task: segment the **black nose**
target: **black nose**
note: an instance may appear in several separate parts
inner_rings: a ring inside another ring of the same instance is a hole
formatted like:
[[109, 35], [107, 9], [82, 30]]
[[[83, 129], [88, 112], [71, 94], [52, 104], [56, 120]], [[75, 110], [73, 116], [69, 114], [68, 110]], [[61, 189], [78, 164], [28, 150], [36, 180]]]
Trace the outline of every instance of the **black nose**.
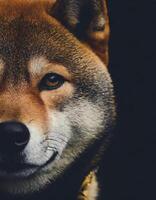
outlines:
[[0, 153], [6, 154], [10, 153], [11, 154], [18, 153], [22, 151], [28, 143], [30, 138], [30, 134], [28, 128], [23, 124], [19, 122], [11, 121], [6, 122], [0, 123]]

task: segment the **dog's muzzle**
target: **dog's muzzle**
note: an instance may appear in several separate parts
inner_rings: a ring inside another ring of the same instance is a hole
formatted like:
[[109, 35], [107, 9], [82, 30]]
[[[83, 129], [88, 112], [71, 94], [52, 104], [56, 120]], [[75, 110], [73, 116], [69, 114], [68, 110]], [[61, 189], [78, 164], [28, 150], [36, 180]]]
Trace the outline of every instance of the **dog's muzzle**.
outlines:
[[2, 158], [2, 160], [0, 162], [0, 169], [4, 170], [9, 173], [18, 171], [23, 170], [23, 169], [29, 167], [23, 162], [23, 158], [22, 153], [25, 148], [29, 142], [30, 137], [30, 133], [28, 129], [23, 123], [14, 121], [6, 121], [8, 122], [4, 122], [0, 123], [0, 155]]
[[[58, 151], [56, 150], [51, 149], [50, 152], [49, 159], [46, 158], [42, 163], [38, 163], [31, 161], [27, 160], [26, 150], [30, 144], [33, 145], [31, 142], [32, 138], [29, 130], [26, 125], [20, 122], [16, 121], [8, 121], [0, 123], [0, 177], [7, 178], [14, 177], [18, 178], [27, 177], [34, 174], [34, 173], [43, 168], [50, 163], [53, 162], [58, 155]], [[44, 151], [45, 155], [48, 148], [47, 146]], [[34, 146], [31, 151], [33, 155], [33, 150]], [[41, 140], [39, 144], [43, 143], [42, 142]]]

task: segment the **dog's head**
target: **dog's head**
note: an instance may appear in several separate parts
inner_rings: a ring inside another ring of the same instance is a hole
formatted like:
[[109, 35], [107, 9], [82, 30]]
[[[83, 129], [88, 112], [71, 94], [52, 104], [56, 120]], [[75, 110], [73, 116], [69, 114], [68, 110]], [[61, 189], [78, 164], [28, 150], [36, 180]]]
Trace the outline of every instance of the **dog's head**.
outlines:
[[[82, 155], [84, 151], [96, 141], [103, 137], [106, 129], [111, 123], [114, 116], [114, 106], [111, 81], [106, 68], [100, 58], [94, 53], [92, 49], [94, 45], [90, 43], [92, 36], [92, 41], [101, 38], [105, 30], [103, 14], [90, 15], [85, 19], [86, 24], [81, 22], [81, 9], [84, 12], [88, 4], [80, 3], [82, 1], [66, 1], [68, 4], [63, 14], [62, 8], [65, 1], [53, 2], [55, 1], [29, 1], [17, 0], [15, 1], [7, 0], [5, 1], [0, 1], [0, 180], [1, 190], [17, 193], [28, 193], [40, 189], [50, 182], [54, 181], [59, 176]], [[91, 28], [91, 24], [87, 25], [93, 17], [95, 21], [100, 19], [101, 30], [99, 27]], [[88, 6], [94, 10], [95, 1], [89, 1], [94, 3]], [[85, 37], [81, 38], [83, 30]], [[103, 8], [102, 3], [100, 8]]]

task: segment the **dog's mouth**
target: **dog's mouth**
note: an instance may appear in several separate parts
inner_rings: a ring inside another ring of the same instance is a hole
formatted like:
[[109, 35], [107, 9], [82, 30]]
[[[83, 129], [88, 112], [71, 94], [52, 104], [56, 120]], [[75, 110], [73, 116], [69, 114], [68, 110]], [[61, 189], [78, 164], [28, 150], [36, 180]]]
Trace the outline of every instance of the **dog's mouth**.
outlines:
[[51, 157], [47, 162], [42, 165], [36, 165], [27, 163], [23, 161], [19, 162], [20, 161], [8, 162], [0, 162], [0, 180], [2, 177], [2, 179], [19, 178], [24, 178], [32, 176], [37, 172], [48, 165], [49, 164], [53, 162], [56, 158], [58, 154], [58, 153], [56, 150]]

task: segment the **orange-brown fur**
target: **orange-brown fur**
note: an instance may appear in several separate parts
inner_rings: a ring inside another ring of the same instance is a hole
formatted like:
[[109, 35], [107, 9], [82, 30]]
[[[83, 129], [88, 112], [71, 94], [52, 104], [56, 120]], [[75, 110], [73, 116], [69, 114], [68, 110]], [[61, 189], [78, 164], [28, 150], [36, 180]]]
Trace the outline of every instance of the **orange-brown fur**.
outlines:
[[[55, 112], [65, 102], [72, 97], [76, 89], [77, 80], [82, 79], [82, 88], [84, 83], [88, 86], [90, 93], [98, 88], [101, 91], [98, 94], [109, 96], [105, 104], [101, 104], [100, 100], [93, 104], [94, 99], [89, 101], [86, 97], [89, 94], [84, 94], [81, 90], [82, 99], [76, 96], [75, 100], [76, 114], [79, 104], [85, 105], [85, 100], [89, 102], [86, 117], [82, 111], [82, 114], [85, 120], [91, 116], [88, 115], [96, 110], [95, 116], [95, 122], [92, 121], [93, 125], [97, 121], [97, 129], [102, 127], [100, 123], [102, 123], [101, 115], [104, 113], [100, 106], [109, 103], [108, 107], [114, 104], [112, 97], [112, 87], [109, 75], [107, 74], [108, 56], [109, 23], [106, 5], [104, 3], [103, 11], [106, 21], [104, 30], [98, 31], [93, 31], [90, 24], [87, 30], [84, 30], [85, 37], [82, 40], [74, 31], [74, 26], [68, 30], [67, 26], [55, 16], [53, 9], [56, 10], [58, 1], [52, 0], [5, 0], [0, 2], [0, 25], [3, 30], [0, 33], [0, 39], [4, 46], [9, 46], [9, 51], [1, 57], [5, 62], [0, 63], [0, 87], [0, 122], [12, 120], [19, 121], [24, 123], [37, 125], [42, 131], [42, 134], [46, 134], [48, 125], [48, 112]], [[38, 85], [42, 78], [46, 73], [56, 73], [64, 77], [67, 81], [62, 86], [56, 90], [48, 91], [40, 91]], [[34, 52], [44, 58], [45, 54], [49, 59], [42, 69], [36, 73], [33, 69], [33, 62], [31, 59]], [[82, 149], [88, 145], [88, 136], [86, 133], [84, 141], [79, 141], [76, 134], [75, 137], [78, 141], [73, 146], [82, 146]], [[106, 79], [108, 90], [101, 92], [103, 88], [97, 84], [103, 84], [102, 76]], [[112, 118], [115, 116], [113, 105], [109, 111]], [[79, 149], [76, 149], [73, 155], [77, 156], [76, 153], [79, 154]], [[80, 120], [76, 122], [81, 128], [81, 118]], [[92, 134], [91, 140], [95, 139], [96, 135]], [[73, 116], [78, 119], [80, 114]], [[87, 108], [80, 107], [83, 111]], [[89, 106], [93, 107], [92, 111]], [[97, 162], [100, 158], [95, 159]], [[31, 27], [35, 27], [34, 31]], [[55, 60], [58, 56], [59, 60]], [[36, 48], [33, 53], [33, 48]], [[107, 107], [105, 112], [108, 112]], [[73, 24], [76, 23], [71, 20]], [[95, 94], [90, 95], [94, 97]], [[91, 125], [89, 120], [88, 124]], [[80, 100], [80, 103], [76, 100]], [[72, 104], [71, 109], [73, 109]]]

